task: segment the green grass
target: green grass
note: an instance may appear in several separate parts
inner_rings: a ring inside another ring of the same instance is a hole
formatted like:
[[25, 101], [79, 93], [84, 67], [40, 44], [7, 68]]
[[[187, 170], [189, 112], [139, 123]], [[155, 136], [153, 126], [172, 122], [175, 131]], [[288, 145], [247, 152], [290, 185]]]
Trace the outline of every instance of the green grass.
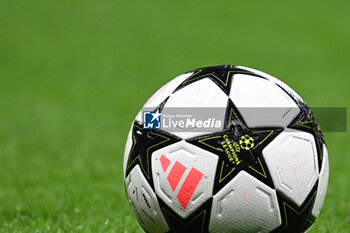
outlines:
[[[47, 1], [40, 0], [24, 1], [12, 1], [0, 0], [0, 232], [142, 232], [131, 211], [124, 192], [122, 166], [124, 145], [131, 121], [147, 98], [163, 84], [175, 76], [196, 67], [219, 64], [233, 64], [249, 66], [275, 75], [291, 86], [312, 106], [350, 107], [350, 73], [348, 67], [350, 58], [349, 1], [258, 1], [127, 1], [113, 0]], [[325, 133], [330, 157], [330, 179], [327, 198], [318, 220], [311, 232], [349, 232], [350, 226], [350, 146], [348, 133]]]

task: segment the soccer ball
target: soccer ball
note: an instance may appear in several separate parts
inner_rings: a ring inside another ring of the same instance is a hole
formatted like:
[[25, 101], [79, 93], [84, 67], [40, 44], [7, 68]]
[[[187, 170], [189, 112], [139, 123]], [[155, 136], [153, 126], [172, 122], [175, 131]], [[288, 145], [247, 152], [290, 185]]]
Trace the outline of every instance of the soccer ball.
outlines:
[[[313, 113], [298, 94], [281, 81], [267, 74], [250, 68], [226, 65], [202, 68], [180, 75], [158, 90], [146, 103], [133, 122], [127, 139], [124, 157], [124, 174], [127, 197], [140, 224], [146, 232], [210, 232], [214, 233], [237, 232], [305, 232], [309, 230], [319, 214], [325, 198], [328, 182], [328, 155], [323, 135]], [[191, 114], [197, 117], [206, 116], [202, 119], [187, 119]]]

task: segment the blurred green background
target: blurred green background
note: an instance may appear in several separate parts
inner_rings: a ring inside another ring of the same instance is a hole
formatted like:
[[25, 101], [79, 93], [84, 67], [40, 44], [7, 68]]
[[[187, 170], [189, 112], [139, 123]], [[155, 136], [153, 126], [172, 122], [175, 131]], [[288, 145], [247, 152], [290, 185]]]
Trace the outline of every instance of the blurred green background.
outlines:
[[[0, 0], [0, 232], [142, 232], [131, 211], [124, 192], [122, 169], [123, 150], [129, 127], [134, 117], [145, 101], [160, 87], [175, 76], [198, 67], [221, 64], [243, 65], [262, 70], [278, 77], [298, 92], [310, 106], [325, 107], [350, 107], [350, 73], [349, 69], [350, 53], [350, 2], [345, 0], [327, 1], [190, 1], [179, 0], [175, 1], [67, 0], [56, 1], [32, 0]], [[330, 157], [330, 178], [328, 192], [324, 206], [312, 232], [350, 232], [350, 158], [350, 137], [348, 133], [325, 133]]]

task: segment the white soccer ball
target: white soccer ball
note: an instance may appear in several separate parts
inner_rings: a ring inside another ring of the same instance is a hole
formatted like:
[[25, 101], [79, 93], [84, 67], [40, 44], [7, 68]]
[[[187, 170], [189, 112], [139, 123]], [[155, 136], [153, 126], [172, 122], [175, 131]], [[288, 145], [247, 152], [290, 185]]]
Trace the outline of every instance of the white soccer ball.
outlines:
[[304, 232], [309, 230], [319, 214], [325, 198], [328, 182], [328, 155], [322, 132], [311, 111], [299, 95], [280, 80], [262, 72], [249, 68], [237, 66], [217, 66], [202, 68], [180, 75], [158, 90], [146, 103], [133, 122], [127, 140], [124, 157], [124, 171], [126, 191], [133, 210], [141, 226], [148, 232], [215, 232], [219, 233], [244, 232]]

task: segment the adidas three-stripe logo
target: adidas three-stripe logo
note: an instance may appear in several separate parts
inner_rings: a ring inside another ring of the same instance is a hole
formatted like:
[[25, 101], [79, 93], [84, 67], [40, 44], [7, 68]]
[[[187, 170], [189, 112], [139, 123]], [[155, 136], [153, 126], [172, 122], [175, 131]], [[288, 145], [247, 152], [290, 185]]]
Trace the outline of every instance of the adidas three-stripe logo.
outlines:
[[[177, 198], [183, 208], [186, 209], [187, 206], [203, 176], [203, 174], [195, 168], [193, 166], [190, 171], [182, 185], [177, 195]], [[176, 161], [168, 174], [167, 179], [174, 193], [176, 189], [187, 168], [182, 164], [180, 162]], [[160, 158], [160, 162], [164, 172], [166, 172], [171, 162], [167, 157], [162, 154]]]

